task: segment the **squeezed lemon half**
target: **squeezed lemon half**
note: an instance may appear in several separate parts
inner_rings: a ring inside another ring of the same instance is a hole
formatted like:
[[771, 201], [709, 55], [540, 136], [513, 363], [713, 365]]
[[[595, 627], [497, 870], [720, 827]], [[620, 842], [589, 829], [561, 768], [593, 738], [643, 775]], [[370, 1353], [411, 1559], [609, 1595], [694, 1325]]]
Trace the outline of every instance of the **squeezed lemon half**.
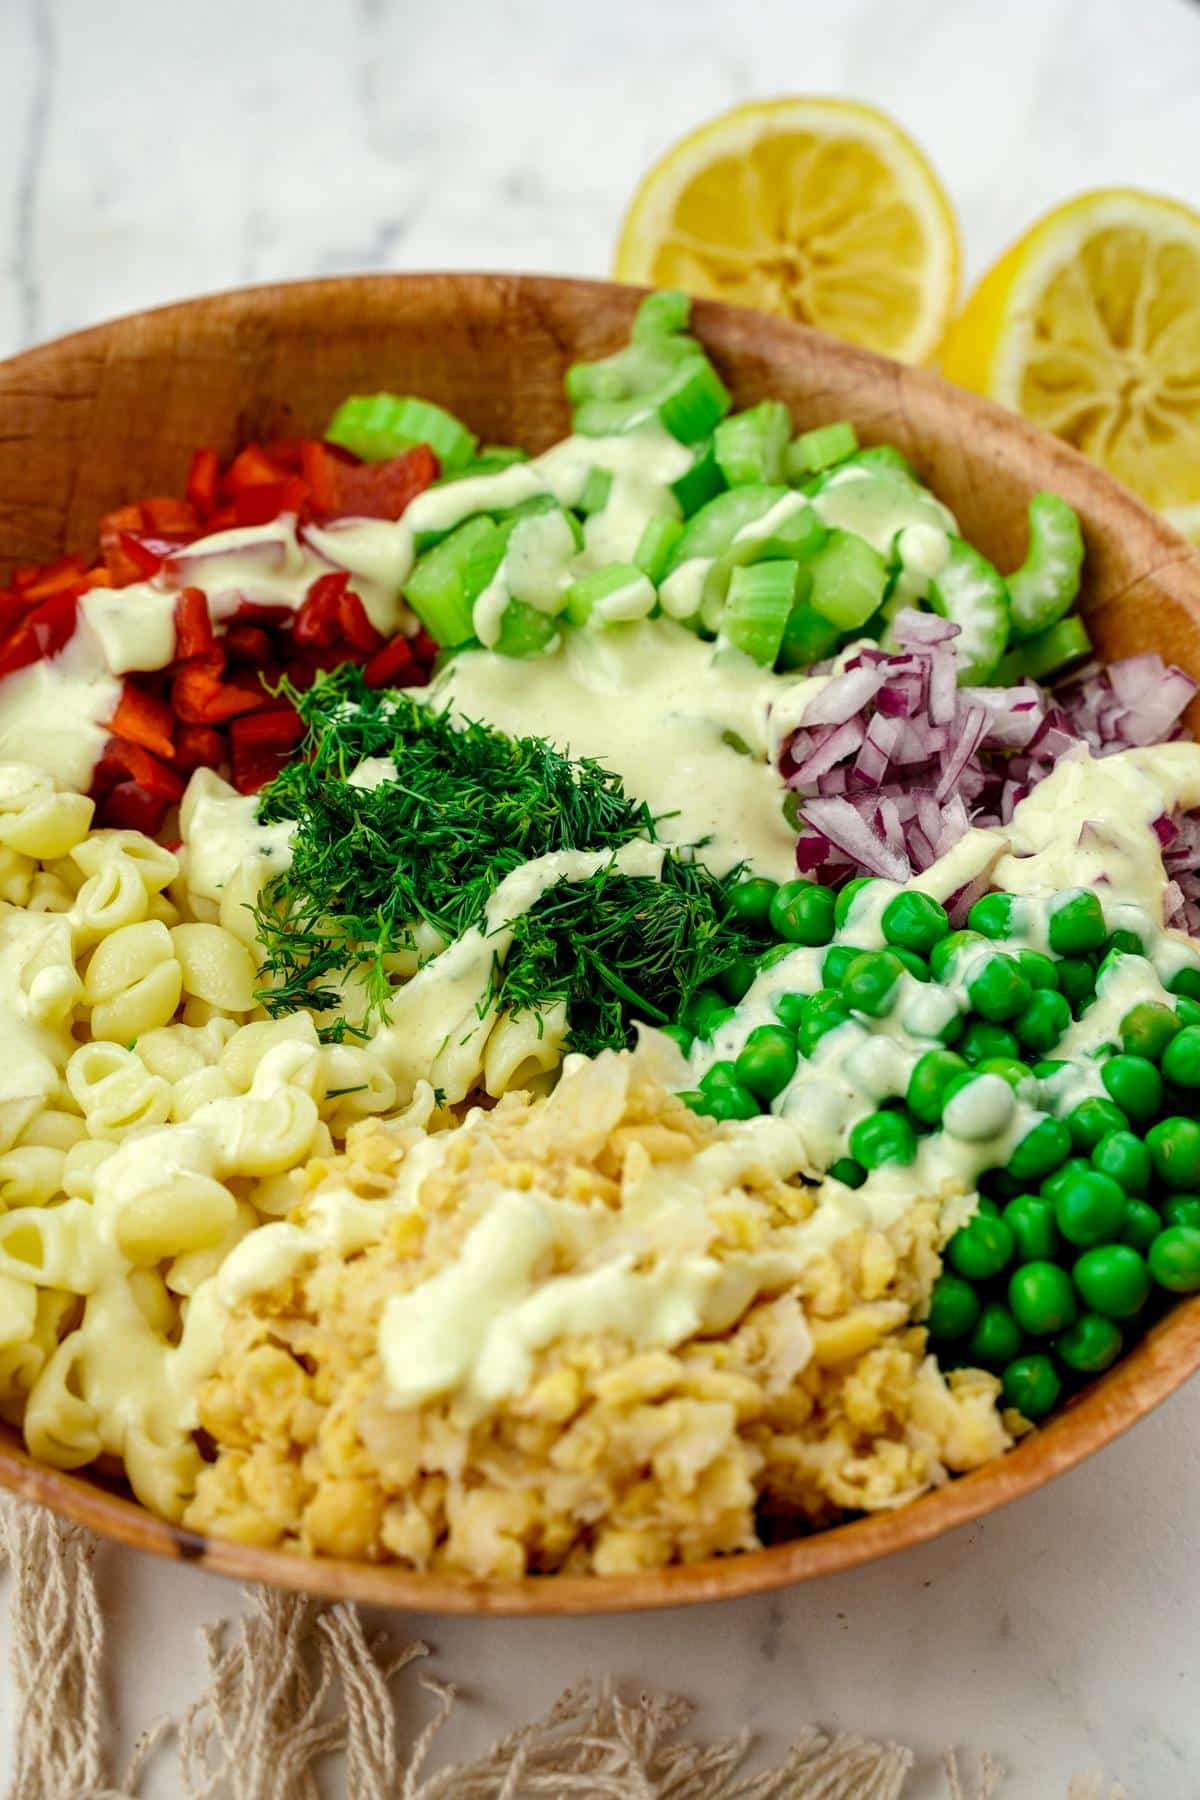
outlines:
[[957, 298], [960, 259], [957, 229], [949, 200], [921, 150], [889, 116], [863, 104], [824, 98], [789, 98], [741, 105], [704, 124], [672, 146], [645, 175], [625, 217], [615, 255], [614, 273], [621, 279], [686, 291], [770, 311], [910, 362], [929, 361], [939, 347]]
[[1200, 214], [1179, 202], [1128, 188], [1088, 192], [1051, 211], [1028, 231], [982, 279], [947, 338], [942, 365], [947, 377], [993, 398], [1075, 445], [1123, 481], [1195, 541], [1200, 543]]

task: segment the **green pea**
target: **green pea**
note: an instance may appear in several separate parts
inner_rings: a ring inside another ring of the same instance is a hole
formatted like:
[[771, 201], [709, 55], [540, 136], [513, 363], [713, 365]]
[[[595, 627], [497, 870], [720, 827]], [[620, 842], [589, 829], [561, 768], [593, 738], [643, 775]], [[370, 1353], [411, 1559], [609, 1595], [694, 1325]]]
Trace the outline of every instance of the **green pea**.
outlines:
[[815, 994], [806, 997], [800, 1011], [798, 1038], [800, 1049], [806, 1055], [811, 1055], [821, 1038], [847, 1021], [850, 1016], [839, 994], [832, 989], [821, 989]]
[[718, 978], [727, 998], [736, 1004], [743, 999], [757, 978], [759, 971], [756, 959], [750, 956], [740, 956], [733, 959], [722, 971]]
[[1094, 1095], [1078, 1104], [1065, 1116], [1073, 1147], [1079, 1153], [1089, 1154], [1106, 1136], [1128, 1130], [1130, 1120], [1112, 1101]]
[[1124, 1129], [1114, 1131], [1104, 1137], [1091, 1149], [1091, 1165], [1099, 1172], [1109, 1176], [1119, 1184], [1127, 1195], [1145, 1196], [1149, 1190], [1152, 1172], [1151, 1155], [1145, 1143], [1129, 1130]]
[[1087, 1247], [1109, 1242], [1120, 1236], [1126, 1216], [1126, 1197], [1120, 1186], [1108, 1176], [1092, 1171], [1075, 1177], [1058, 1196], [1055, 1205], [1056, 1221], [1063, 1238], [1073, 1245]]
[[1032, 1194], [1022, 1194], [1008, 1201], [1001, 1216], [1012, 1232], [1016, 1257], [1019, 1263], [1051, 1261], [1058, 1255], [1060, 1244], [1054, 1206], [1048, 1201]]
[[1014, 1021], [1013, 1030], [1023, 1048], [1037, 1055], [1052, 1049], [1071, 1023], [1071, 1011], [1066, 998], [1056, 990], [1044, 988], [1034, 991], [1027, 1005]]
[[986, 1021], [999, 1023], [1017, 1018], [1030, 1004], [1032, 991], [1016, 960], [1004, 954], [995, 953], [974, 969], [967, 983], [967, 992], [974, 1010]]
[[1110, 1319], [1097, 1314], [1084, 1312], [1055, 1340], [1053, 1348], [1057, 1356], [1070, 1369], [1081, 1374], [1096, 1374], [1111, 1366], [1122, 1352], [1123, 1338], [1120, 1328]]
[[1021, 1328], [1034, 1336], [1049, 1337], [1062, 1330], [1074, 1320], [1078, 1308], [1070, 1279], [1062, 1268], [1048, 1261], [1035, 1261], [1021, 1265], [1013, 1272], [1008, 1285], [1008, 1298], [1010, 1309]]
[[[1150, 1203], [1142, 1199], [1128, 1198], [1126, 1204], [1125, 1221], [1120, 1234], [1120, 1242], [1127, 1245], [1144, 1254], [1162, 1228], [1162, 1221], [1158, 1213]], [[1200, 1219], [1200, 1203], [1196, 1211]], [[1179, 1222], [1192, 1223], [1191, 1219]]]
[[1014, 1251], [1014, 1236], [1009, 1226], [1000, 1218], [978, 1214], [952, 1237], [947, 1247], [947, 1259], [953, 1269], [964, 1278], [978, 1282], [987, 1281], [998, 1275], [1009, 1265]]
[[1172, 1225], [1162, 1231], [1151, 1246], [1148, 1255], [1149, 1272], [1160, 1286], [1173, 1293], [1192, 1293], [1200, 1291], [1200, 1229], [1186, 1225]]
[[940, 1122], [948, 1088], [951, 1082], [969, 1070], [965, 1059], [951, 1050], [933, 1050], [921, 1056], [913, 1067], [906, 1093], [906, 1101], [914, 1116], [924, 1124], [934, 1125]]
[[1053, 1059], [1043, 1059], [1033, 1064], [1033, 1073], [1040, 1080], [1049, 1080], [1062, 1069], [1068, 1066], [1065, 1061]]
[[1075, 957], [1064, 957], [1057, 965], [1060, 991], [1068, 1001], [1073, 1014], [1077, 1016], [1087, 1008], [1095, 997], [1095, 973], [1091, 965], [1086, 959]]
[[1013, 896], [998, 891], [983, 896], [972, 905], [967, 916], [967, 924], [969, 929], [991, 939], [1002, 939], [1009, 936], [1012, 928]]
[[735, 1062], [728, 1059], [713, 1062], [700, 1079], [698, 1085], [701, 1090], [706, 1093], [712, 1092], [738, 1084], [739, 1078]]
[[997, 1201], [986, 1195], [980, 1195], [977, 1202], [977, 1208], [978, 1214], [990, 1217], [1000, 1217], [1000, 1207]]
[[1168, 1044], [1162, 1058], [1162, 1074], [1178, 1087], [1189, 1089], [1200, 1088], [1200, 1026], [1187, 1026], [1180, 1030]]
[[988, 941], [981, 934], [971, 931], [957, 930], [950, 933], [936, 944], [930, 952], [930, 962], [934, 977], [940, 981], [945, 980], [951, 964], [962, 952], [986, 945]]
[[985, 1074], [976, 1068], [954, 1078], [946, 1087], [942, 1127], [953, 1136], [974, 1142], [980, 1142], [997, 1136], [1006, 1129], [1011, 1121], [1015, 1103], [1009, 1084], [998, 1076]]
[[660, 1028], [661, 1035], [668, 1038], [675, 1043], [685, 1057], [689, 1055], [694, 1041], [693, 1034], [683, 1026], [670, 1024]]
[[1109, 1244], [1085, 1250], [1074, 1264], [1073, 1275], [1075, 1286], [1086, 1307], [1109, 1318], [1121, 1319], [1130, 1318], [1142, 1308], [1150, 1292], [1151, 1278], [1146, 1259], [1130, 1245]]
[[961, 1053], [969, 1062], [976, 1063], [986, 1059], [1004, 1058], [1018, 1059], [1020, 1047], [1014, 1034], [1002, 1026], [973, 1019], [967, 1026], [958, 1046]]
[[716, 1008], [708, 1010], [704, 1017], [703, 1026], [698, 1035], [706, 1041], [710, 1040], [723, 1025], [735, 1016], [735, 1007], [728, 1005], [722, 1005]]
[[706, 1114], [708, 1096], [702, 1091], [698, 1089], [691, 1090], [681, 1090], [677, 1092], [677, 1098], [683, 1102], [691, 1110], [699, 1114]]
[[830, 1167], [827, 1173], [832, 1178], [852, 1189], [860, 1188], [867, 1179], [867, 1172], [861, 1163], [850, 1157], [843, 1157], [836, 1160]]
[[851, 1156], [869, 1170], [892, 1164], [907, 1166], [915, 1160], [917, 1149], [916, 1137], [911, 1125], [903, 1115], [894, 1111], [877, 1111], [857, 1123], [850, 1132], [849, 1147]]
[[834, 932], [835, 899], [832, 890], [804, 880], [798, 879], [782, 884], [770, 902], [769, 917], [770, 925], [779, 937], [793, 943], [815, 946], [828, 944]]
[[700, 1109], [716, 1120], [743, 1120], [758, 1116], [760, 1109], [758, 1101], [748, 1089], [736, 1083], [708, 1090], [701, 1089], [705, 1105]]
[[898, 947], [893, 949], [892, 953], [898, 957], [909, 974], [919, 981], [927, 983], [930, 979], [930, 970], [928, 964], [920, 954], [908, 948]]
[[984, 1305], [967, 1344], [968, 1355], [977, 1363], [989, 1368], [1000, 1368], [1019, 1354], [1023, 1343], [1023, 1336], [1009, 1309], [999, 1302], [991, 1301]]
[[763, 1025], [752, 1030], [736, 1060], [737, 1079], [762, 1101], [770, 1103], [789, 1083], [797, 1071], [798, 1054], [795, 1038], [781, 1025]]
[[1154, 1063], [1143, 1057], [1122, 1053], [1109, 1058], [1101, 1067], [1101, 1080], [1112, 1099], [1134, 1123], [1145, 1124], [1155, 1118], [1161, 1110], [1163, 1102], [1163, 1079]]
[[1184, 1226], [1200, 1229], [1200, 1195], [1173, 1195], [1162, 1204], [1162, 1217], [1170, 1226]]
[[1015, 1147], [1009, 1158], [1009, 1171], [1017, 1179], [1023, 1182], [1040, 1180], [1066, 1160], [1071, 1148], [1069, 1131], [1061, 1120], [1045, 1117], [1031, 1128]]
[[861, 952], [853, 946], [836, 944], [827, 949], [821, 965], [821, 980], [826, 987], [839, 987], [844, 979], [847, 968]]
[[1092, 1166], [1089, 1160], [1083, 1157], [1073, 1156], [1042, 1180], [1040, 1191], [1042, 1197], [1054, 1204], [1059, 1196], [1075, 1175], [1088, 1172]]
[[1019, 1091], [1023, 1085], [1034, 1080], [1033, 1072], [1029, 1065], [1016, 1058], [1002, 1056], [982, 1058], [975, 1066], [976, 1074], [996, 1074], [1006, 1081], [1015, 1091]]
[[1177, 996], [1175, 1003], [1175, 1011], [1182, 1025], [1200, 1025], [1200, 1002], [1185, 996]]
[[1191, 966], [1182, 968], [1170, 980], [1167, 984], [1168, 991], [1175, 995], [1183, 996], [1194, 1002], [1200, 1002], [1200, 967]]
[[981, 1304], [978, 1296], [972, 1285], [958, 1277], [943, 1273], [934, 1281], [925, 1322], [931, 1336], [942, 1341], [954, 1341], [966, 1337], [974, 1328], [980, 1316]]
[[807, 1001], [811, 996], [797, 992], [789, 992], [777, 996], [772, 1003], [775, 1014], [781, 1025], [793, 1033], [798, 1031], [801, 1025], [803, 1009]]
[[1006, 1403], [1031, 1422], [1035, 1422], [1048, 1414], [1057, 1402], [1061, 1393], [1061, 1381], [1052, 1358], [1044, 1354], [1034, 1353], [1019, 1357], [1008, 1363], [1003, 1372], [1003, 1390]]
[[925, 956], [950, 930], [949, 919], [943, 906], [935, 899], [917, 890], [908, 890], [895, 896], [884, 909], [881, 919], [881, 927], [886, 940], [892, 947], [909, 949]]
[[1145, 1141], [1150, 1153], [1156, 1175], [1165, 1187], [1174, 1191], [1200, 1191], [1200, 1122], [1180, 1115], [1174, 1115], [1157, 1122], [1146, 1134]]
[[750, 877], [735, 884], [728, 892], [728, 904], [731, 915], [739, 922], [751, 930], [764, 931], [768, 928], [771, 904], [777, 890], [777, 884], [772, 880], [761, 877]]
[[1049, 947], [1060, 957], [1073, 957], [1100, 949], [1107, 935], [1103, 911], [1099, 898], [1089, 890], [1078, 890], [1065, 896], [1060, 896], [1050, 912], [1048, 927]]
[[862, 951], [847, 969], [842, 986], [842, 997], [846, 1006], [874, 1017], [881, 1017], [889, 1011], [894, 1001], [896, 983], [904, 972], [903, 965], [893, 951]]
[[775, 966], [794, 953], [795, 946], [785, 941], [771, 944], [757, 953], [755, 960], [756, 968], [761, 972]]
[[1034, 992], [1058, 990], [1059, 982], [1056, 962], [1042, 953], [1027, 949], [1021, 949], [1015, 954], [1018, 964]]
[[713, 1013], [724, 1010], [726, 1003], [724, 997], [711, 988], [701, 988], [694, 993], [682, 1010], [680, 1023], [699, 1037], [706, 1035], [707, 1019]]
[[1130, 1009], [1122, 1018], [1120, 1027], [1122, 1047], [1126, 1052], [1157, 1062], [1161, 1061], [1164, 1052], [1180, 1029], [1180, 1019], [1172, 1009], [1159, 1002], [1142, 1002]]
[[869, 877], [859, 877], [846, 882], [836, 895], [835, 906], [835, 924], [838, 929], [844, 928], [848, 921], [854, 902], [860, 893], [873, 885], [875, 878]]

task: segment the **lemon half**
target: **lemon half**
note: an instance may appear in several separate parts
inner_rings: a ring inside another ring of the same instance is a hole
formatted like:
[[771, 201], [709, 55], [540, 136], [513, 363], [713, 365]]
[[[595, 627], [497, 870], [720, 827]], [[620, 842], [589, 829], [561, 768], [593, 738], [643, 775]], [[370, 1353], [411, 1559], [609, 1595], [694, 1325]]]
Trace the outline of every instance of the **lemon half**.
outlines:
[[1173, 200], [1135, 190], [1111, 189], [1085, 193], [1046, 215], [1004, 255], [976, 288], [946, 342], [942, 368], [949, 378], [993, 398], [1075, 445], [1142, 496], [1195, 541], [1200, 542], [1200, 213]]
[[644, 177], [624, 220], [615, 256], [617, 278], [744, 304], [822, 328], [836, 335], [913, 363], [927, 361], [936, 353], [957, 298], [960, 259], [957, 229], [949, 201], [920, 149], [891, 118], [871, 107], [835, 99], [791, 98], [741, 105], [706, 123], [672, 146]]

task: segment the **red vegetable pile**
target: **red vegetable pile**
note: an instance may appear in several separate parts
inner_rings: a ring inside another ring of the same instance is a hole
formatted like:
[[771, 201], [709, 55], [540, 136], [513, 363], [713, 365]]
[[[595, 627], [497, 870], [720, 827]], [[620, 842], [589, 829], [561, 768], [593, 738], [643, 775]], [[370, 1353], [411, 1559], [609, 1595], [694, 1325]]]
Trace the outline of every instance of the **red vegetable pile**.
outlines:
[[[797, 846], [797, 868], [833, 886], [862, 873], [904, 882], [944, 854], [971, 827], [1007, 823], [1019, 801], [1082, 741], [1097, 755], [1189, 736], [1181, 717], [1198, 686], [1187, 674], [1150, 654], [1102, 666], [1092, 663], [1050, 691], [1029, 680], [1012, 688], [958, 687], [952, 646], [959, 627], [929, 615], [905, 610], [894, 624], [899, 649], [893, 654], [869, 644], [858, 651], [814, 698], [781, 754], [781, 772], [798, 799], [804, 825]], [[1200, 813], [1157, 822], [1172, 886], [1168, 893], [1168, 922], [1193, 931], [1200, 925]], [[977, 896], [968, 892], [958, 900], [962, 910]]]
[[[359, 664], [371, 686], [412, 685], [426, 680], [437, 648], [424, 633], [385, 640], [372, 625], [344, 570], [316, 578], [298, 610], [244, 603], [219, 636], [214, 630], [202, 589], [185, 586], [175, 601], [176, 658], [165, 670], [128, 678], [93, 782], [98, 824], [156, 832], [196, 766], [227, 767], [239, 792], [254, 792], [275, 776], [301, 736], [301, 725], [289, 701], [268, 691], [285, 676], [298, 690], [309, 687], [319, 672], [349, 662]], [[233, 527], [263, 525], [286, 513], [320, 524], [343, 517], [396, 519], [439, 472], [435, 456], [425, 445], [379, 463], [363, 463], [339, 447], [300, 439], [248, 444], [223, 468], [214, 449], [199, 449], [193, 457], [184, 499], [153, 498], [121, 507], [100, 523], [101, 560], [91, 568], [81, 554], [17, 570], [0, 596], [0, 678], [62, 649], [75, 631], [78, 600], [92, 587], [120, 588], [149, 580], [196, 539]]]

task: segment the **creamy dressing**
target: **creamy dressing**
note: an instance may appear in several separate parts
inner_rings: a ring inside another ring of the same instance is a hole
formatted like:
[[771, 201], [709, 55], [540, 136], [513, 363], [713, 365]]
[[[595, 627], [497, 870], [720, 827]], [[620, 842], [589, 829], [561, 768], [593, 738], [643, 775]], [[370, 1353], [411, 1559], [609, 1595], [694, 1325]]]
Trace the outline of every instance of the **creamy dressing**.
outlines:
[[862, 537], [885, 558], [891, 554], [898, 536], [914, 527], [926, 528], [930, 535], [918, 540], [922, 566], [945, 561], [948, 536], [959, 531], [953, 513], [931, 493], [897, 472], [884, 471], [852, 464], [835, 472], [812, 498], [812, 506], [826, 528], [838, 528]]
[[[290, 866], [294, 822], [287, 821], [268, 826], [257, 820], [258, 795], [241, 795], [212, 770], [200, 769], [192, 775], [180, 809], [181, 861], [185, 882], [193, 895], [219, 904], [237, 875], [256, 895], [267, 881]], [[389, 761], [384, 779], [394, 777], [394, 767]]]
[[108, 726], [121, 698], [122, 682], [104, 667], [94, 639], [77, 632], [56, 656], [36, 662], [0, 680], [0, 761], [28, 763], [47, 773], [64, 787], [86, 793], [109, 734]]
[[757, 873], [788, 880], [795, 872], [795, 834], [782, 815], [786, 790], [775, 766], [778, 748], [821, 679], [776, 675], [736, 652], [722, 651], [668, 620], [658, 619], [591, 634], [567, 633], [557, 648], [538, 658], [519, 661], [478, 651], [459, 652], [428, 692], [430, 704], [514, 735], [533, 729], [573, 757], [593, 757], [618, 775], [630, 797], [646, 803], [658, 819], [659, 837], [672, 845], [703, 845], [697, 854], [719, 875], [744, 861]]

